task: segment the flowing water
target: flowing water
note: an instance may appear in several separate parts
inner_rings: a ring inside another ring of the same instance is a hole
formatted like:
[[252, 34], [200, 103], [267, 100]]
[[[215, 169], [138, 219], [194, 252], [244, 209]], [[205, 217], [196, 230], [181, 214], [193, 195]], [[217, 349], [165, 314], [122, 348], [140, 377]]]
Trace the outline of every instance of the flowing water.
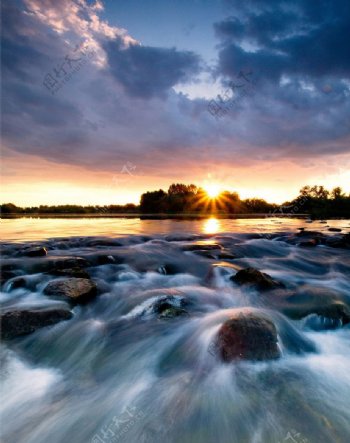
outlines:
[[[3, 285], [0, 299], [3, 310], [18, 308], [69, 307], [74, 315], [71, 319], [1, 343], [1, 433], [3, 443], [116, 442], [223, 443], [334, 442], [345, 443], [350, 441], [350, 327], [315, 314], [296, 321], [286, 316], [285, 309], [293, 304], [329, 296], [350, 306], [350, 250], [321, 245], [311, 248], [301, 247], [289, 241], [299, 226], [333, 235], [325, 224], [293, 219], [219, 220], [153, 220], [107, 219], [26, 219], [4, 220], [2, 224], [3, 264], [15, 264], [16, 272], [26, 280], [25, 287], [14, 288], [10, 280]], [[248, 309], [271, 319], [277, 327], [281, 357], [277, 360], [261, 362], [243, 361], [224, 364], [210, 348], [221, 324], [237, 309]], [[43, 263], [57, 257], [83, 257], [90, 263], [86, 270], [98, 286], [99, 295], [88, 304], [69, 306], [67, 302], [44, 295], [43, 288], [54, 277], [43, 270]], [[259, 269], [287, 285], [284, 292], [264, 295], [255, 289], [236, 286], [229, 278], [247, 265]], [[151, 307], [161, 298], [167, 298], [179, 306], [185, 301], [187, 314], [173, 318], [159, 318]], [[43, 258], [23, 258], [20, 251], [28, 245], [45, 245], [49, 254]], [[330, 226], [349, 232], [349, 220], [329, 221]]]

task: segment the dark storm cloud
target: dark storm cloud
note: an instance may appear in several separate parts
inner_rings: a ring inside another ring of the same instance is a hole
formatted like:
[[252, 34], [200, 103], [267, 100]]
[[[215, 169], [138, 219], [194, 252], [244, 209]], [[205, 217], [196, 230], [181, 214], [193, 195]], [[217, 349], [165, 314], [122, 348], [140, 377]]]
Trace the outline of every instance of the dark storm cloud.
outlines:
[[[324, 1], [311, 2], [307, 0], [269, 2], [263, 1], [250, 1], [246, 4], [244, 14], [241, 8], [233, 9], [233, 16], [215, 25], [216, 33], [222, 40], [220, 55], [220, 66], [225, 74], [233, 74], [233, 67], [238, 64], [250, 64], [253, 68], [264, 71], [275, 79], [284, 74], [318, 77], [330, 75], [350, 77], [350, 44], [347, 36], [350, 25], [350, 2], [346, 0]], [[244, 50], [244, 43], [255, 45], [254, 50]]]
[[169, 49], [157, 47], [142, 46], [137, 44], [132, 44], [125, 48], [119, 38], [115, 40], [105, 43], [104, 47], [108, 56], [109, 67], [113, 75], [124, 87], [127, 92], [132, 96], [144, 98], [157, 97], [162, 97], [172, 87], [179, 83], [184, 83], [190, 81], [192, 76], [200, 72], [200, 61], [198, 56], [192, 52], [188, 51], [179, 51], [174, 48]]
[[307, 0], [277, 0], [273, 2], [265, 0], [249, 0], [243, 3], [231, 1], [230, 17], [214, 25], [215, 30], [220, 42], [218, 46], [219, 54], [216, 75], [220, 75], [225, 83], [229, 79], [237, 81], [237, 76], [240, 71], [251, 71], [257, 80], [255, 97], [245, 109], [247, 119], [252, 122], [250, 133], [245, 135], [245, 139], [256, 146], [269, 147], [270, 151], [279, 150], [286, 155], [323, 155], [328, 152], [336, 153], [349, 152], [350, 118], [349, 91], [350, 81], [350, 42], [346, 37], [350, 24], [350, 2], [343, 0], [311, 2]]

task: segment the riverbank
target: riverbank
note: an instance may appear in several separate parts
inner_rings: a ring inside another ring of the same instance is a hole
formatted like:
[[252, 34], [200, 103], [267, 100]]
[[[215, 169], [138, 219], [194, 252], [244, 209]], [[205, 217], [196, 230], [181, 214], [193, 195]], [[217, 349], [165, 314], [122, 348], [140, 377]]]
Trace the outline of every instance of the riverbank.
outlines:
[[278, 213], [272, 213], [236, 214], [207, 213], [203, 214], [193, 213], [187, 213], [169, 214], [165, 213], [153, 214], [148, 214], [136, 213], [132, 214], [128, 213], [122, 213], [118, 214], [110, 213], [84, 214], [84, 213], [67, 214], [45, 213], [47, 214], [35, 213], [31, 214], [1, 214], [0, 218], [8, 219], [15, 218], [91, 218], [129, 218], [152, 219], [204, 219], [208, 218], [233, 219], [244, 219], [267, 218], [298, 218], [302, 219], [310, 217], [308, 214]]

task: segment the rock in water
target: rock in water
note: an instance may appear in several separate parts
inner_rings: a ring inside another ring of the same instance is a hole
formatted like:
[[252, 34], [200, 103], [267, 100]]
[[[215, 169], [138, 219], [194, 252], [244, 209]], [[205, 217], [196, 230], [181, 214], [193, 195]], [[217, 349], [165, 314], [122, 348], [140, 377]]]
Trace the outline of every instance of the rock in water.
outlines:
[[298, 318], [296, 319], [304, 318], [308, 316], [317, 316], [319, 321], [318, 322], [313, 319], [309, 319], [306, 324], [313, 329], [334, 329], [338, 327], [347, 326], [350, 322], [350, 309], [347, 305], [340, 301], [334, 301], [336, 302], [320, 304], [313, 306], [301, 306], [298, 311], [297, 308], [292, 314], [292, 318]]
[[279, 288], [283, 288], [285, 287], [283, 283], [275, 281], [272, 277], [265, 273], [263, 273], [253, 268], [246, 268], [237, 272], [231, 279], [231, 280], [240, 285], [249, 285], [254, 286], [261, 290], [267, 290]]
[[1, 314], [1, 337], [4, 339], [11, 339], [20, 336], [32, 333], [38, 329], [46, 326], [54, 324], [63, 320], [67, 320], [71, 318], [72, 314], [69, 310], [63, 309], [47, 309], [43, 310], [16, 310], [5, 312]]
[[349, 234], [345, 234], [338, 236], [338, 235], [330, 237], [327, 237], [326, 242], [325, 240], [326, 245], [331, 247], [338, 248], [349, 248], [350, 246], [350, 234], [348, 233]]
[[87, 267], [89, 266], [89, 262], [84, 258], [80, 257], [58, 257], [53, 260], [54, 261], [50, 264], [51, 266], [50, 267], [55, 270], [62, 269], [80, 268]]
[[25, 288], [26, 286], [26, 282], [25, 278], [21, 277], [15, 277], [17, 278], [13, 278], [11, 282], [10, 280], [10, 286], [9, 284], [10, 290], [12, 290], [20, 288]]
[[60, 296], [65, 297], [72, 301], [76, 303], [82, 303], [86, 302], [95, 297], [97, 293], [97, 289], [96, 285], [92, 280], [84, 278], [64, 278], [66, 279], [55, 280], [48, 283], [44, 290], [44, 294], [52, 296]]
[[221, 327], [218, 333], [216, 345], [219, 355], [223, 361], [230, 362], [235, 359], [256, 360], [264, 360], [277, 359], [280, 355], [277, 343], [277, 333], [275, 325], [268, 319], [261, 317], [254, 313], [246, 312], [241, 312], [226, 321]]
[[188, 315], [187, 311], [181, 307], [184, 305], [183, 299], [179, 301], [179, 305], [177, 305], [177, 300], [173, 297], [166, 297], [161, 299], [156, 302], [153, 308], [155, 313], [157, 314], [159, 318], [172, 318], [177, 317], [183, 315]]
[[299, 244], [299, 246], [306, 247], [313, 247], [318, 245], [318, 243], [316, 239], [308, 239], [310, 240], [301, 241]]
[[44, 247], [34, 247], [26, 249], [25, 248], [22, 252], [22, 255], [30, 257], [39, 257], [46, 256], [47, 254], [47, 249]]

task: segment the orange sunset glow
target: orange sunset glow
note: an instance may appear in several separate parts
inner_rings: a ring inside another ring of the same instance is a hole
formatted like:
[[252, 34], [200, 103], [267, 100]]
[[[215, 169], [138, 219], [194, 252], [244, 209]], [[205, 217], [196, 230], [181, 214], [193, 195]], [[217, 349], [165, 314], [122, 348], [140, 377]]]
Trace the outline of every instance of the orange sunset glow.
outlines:
[[[208, 195], [212, 196], [223, 191], [238, 192], [241, 198], [248, 198], [259, 197], [271, 202], [281, 203], [296, 196], [300, 188], [300, 177], [305, 176], [305, 165], [301, 165], [283, 162], [272, 164], [267, 168], [262, 168], [260, 164], [250, 166], [249, 170], [243, 167], [221, 168], [217, 167], [214, 173], [212, 165], [207, 167], [207, 172], [203, 173], [200, 169], [194, 168], [195, 178], [192, 172], [177, 171], [173, 178], [160, 175], [162, 169], [153, 168], [149, 171], [141, 170], [141, 165], [132, 171], [132, 175], [122, 171], [122, 164], [117, 162], [115, 169], [108, 171], [96, 170], [80, 166], [55, 163], [32, 156], [12, 155], [2, 160], [2, 202], [12, 202], [20, 206], [28, 206], [56, 204], [74, 204], [78, 202], [86, 205], [139, 203], [141, 194], [145, 191], [160, 188], [167, 189], [172, 180], [180, 179], [185, 182], [193, 181], [208, 191]], [[333, 160], [322, 174], [317, 167], [311, 166], [307, 168], [307, 178], [304, 184], [322, 183], [329, 188], [339, 185], [346, 191], [350, 189], [350, 157], [344, 156], [338, 160], [343, 166], [337, 167]]]

